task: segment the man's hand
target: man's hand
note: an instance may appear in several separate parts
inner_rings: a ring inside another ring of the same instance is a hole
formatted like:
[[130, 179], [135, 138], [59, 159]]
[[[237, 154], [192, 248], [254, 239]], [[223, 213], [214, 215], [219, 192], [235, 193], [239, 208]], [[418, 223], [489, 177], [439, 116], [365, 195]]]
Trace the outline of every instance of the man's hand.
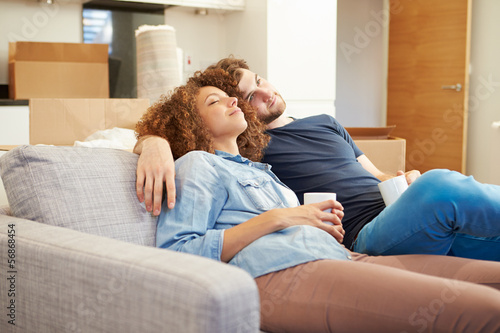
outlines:
[[160, 137], [154, 136], [145, 136], [139, 139], [134, 149], [134, 153], [140, 154], [138, 161], [137, 170], [136, 190], [138, 198], [140, 202], [145, 202], [146, 210], [153, 213], [153, 215], [159, 215], [161, 211], [163, 188], [163, 184], [166, 184], [167, 199], [169, 209], [175, 207], [175, 198], [176, 194], [175, 185], [175, 167], [173, 158], [168, 141]]
[[421, 175], [420, 171], [416, 170], [412, 170], [405, 173], [404, 171], [400, 170], [397, 172], [397, 176], [404, 175], [405, 175], [407, 183], [409, 185], [414, 182], [417, 178], [421, 176]]

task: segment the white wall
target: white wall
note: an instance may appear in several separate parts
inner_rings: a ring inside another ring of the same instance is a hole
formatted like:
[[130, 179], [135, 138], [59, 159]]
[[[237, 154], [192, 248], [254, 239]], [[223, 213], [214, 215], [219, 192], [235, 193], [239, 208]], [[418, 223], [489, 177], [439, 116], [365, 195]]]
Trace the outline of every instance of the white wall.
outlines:
[[[252, 0], [246, 2], [246, 7], [244, 11], [228, 11], [213, 9], [208, 9], [208, 16], [197, 15], [194, 8], [173, 7], [165, 10], [165, 24], [173, 26], [176, 30], [177, 45], [183, 50], [183, 60], [184, 80], [197, 70], [202, 70], [221, 59], [230, 55], [247, 60], [251, 69], [267, 78], [267, 0]], [[189, 56], [191, 64], [186, 63]]]
[[[337, 8], [335, 0], [247, 0], [245, 11], [218, 13], [210, 10], [207, 17], [195, 17], [193, 9], [187, 11], [180, 8], [166, 10], [166, 23], [176, 28], [178, 44], [183, 49], [185, 59], [188, 53], [199, 54], [191, 67], [201, 69], [221, 58], [231, 54], [246, 60], [253, 71], [268, 79], [280, 92], [287, 102], [287, 111], [292, 115], [299, 117], [317, 113], [328, 113], [335, 116], [334, 99], [335, 101], [336, 16]], [[223, 47], [216, 50], [217, 43]]]
[[387, 57], [388, 13], [386, 7], [385, 0], [338, 0], [337, 43], [336, 110], [336, 117], [344, 126], [355, 127], [385, 126], [386, 112], [386, 98]]
[[226, 37], [225, 56], [232, 54], [236, 57], [245, 59], [253, 71], [266, 78], [268, 77], [268, 71], [267, 56], [268, 52], [267, 41], [268, 43], [267, 30], [268, 26], [267, 19], [268, 15], [267, 10], [267, 0], [246, 0], [246, 6], [244, 11], [232, 12], [226, 14], [226, 23], [225, 21]]
[[82, 20], [81, 15], [82, 11], [80, 1], [73, 0], [70, 2], [63, 0], [58, 1], [53, 5], [46, 5], [38, 3], [36, 0], [0, 0], [0, 84], [8, 84], [8, 42], [21, 41], [62, 42], [71, 42], [80, 43], [82, 40]]
[[473, 175], [478, 181], [500, 185], [500, 129], [493, 129], [490, 124], [495, 121], [500, 121], [500, 22], [500, 2], [496, 0], [473, 0], [472, 5], [471, 56], [471, 64], [469, 98], [469, 122], [467, 156], [467, 173]]
[[[172, 26], [176, 29], [177, 46], [183, 50], [183, 60], [184, 79], [188, 77], [197, 70], [201, 70], [214, 63], [226, 55], [226, 41], [225, 16], [222, 11], [214, 9], [208, 9], [208, 15], [197, 15], [194, 8], [173, 7], [165, 10], [165, 24]], [[186, 62], [187, 57], [190, 57], [191, 65]]]
[[267, 33], [267, 56], [268, 74], [267, 78], [280, 92], [287, 103], [287, 112], [297, 117], [303, 117], [313, 114], [327, 113], [335, 117], [336, 75], [336, 55], [337, 1], [329, 0], [268, 0]]

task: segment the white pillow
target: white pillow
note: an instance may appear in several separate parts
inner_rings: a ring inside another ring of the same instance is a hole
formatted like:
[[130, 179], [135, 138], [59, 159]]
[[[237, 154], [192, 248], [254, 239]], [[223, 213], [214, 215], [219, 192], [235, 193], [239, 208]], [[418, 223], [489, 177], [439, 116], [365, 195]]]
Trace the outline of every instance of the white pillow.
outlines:
[[130, 129], [120, 128], [116, 127], [112, 129], [101, 130], [96, 132], [88, 137], [83, 141], [75, 141], [73, 146], [79, 146], [88, 147], [95, 148], [93, 147], [108, 148], [123, 149], [132, 150], [134, 147], [137, 141], [134, 130]]

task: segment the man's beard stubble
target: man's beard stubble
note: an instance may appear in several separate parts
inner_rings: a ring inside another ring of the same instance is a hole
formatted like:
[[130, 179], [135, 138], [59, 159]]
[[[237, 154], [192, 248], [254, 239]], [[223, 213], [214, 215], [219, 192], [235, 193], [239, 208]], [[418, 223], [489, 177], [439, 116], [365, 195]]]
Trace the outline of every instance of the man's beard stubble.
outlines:
[[281, 96], [282, 95], [277, 94], [277, 98], [279, 98], [283, 103], [284, 108], [275, 109], [274, 111], [270, 111], [268, 108], [269, 113], [265, 116], [259, 119], [263, 122], [263, 123], [267, 125], [271, 123], [278, 118], [283, 114], [286, 108], [286, 104], [284, 100]]

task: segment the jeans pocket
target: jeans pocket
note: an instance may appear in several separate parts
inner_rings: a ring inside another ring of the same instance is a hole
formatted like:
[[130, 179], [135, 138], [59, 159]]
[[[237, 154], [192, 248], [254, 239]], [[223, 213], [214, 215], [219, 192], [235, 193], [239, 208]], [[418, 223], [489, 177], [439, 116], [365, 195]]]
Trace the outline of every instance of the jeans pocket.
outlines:
[[265, 211], [282, 206], [283, 206], [283, 203], [272, 184], [272, 180], [264, 177], [256, 177], [258, 178], [246, 179], [238, 179], [238, 183], [239, 183], [243, 190], [257, 209]]

